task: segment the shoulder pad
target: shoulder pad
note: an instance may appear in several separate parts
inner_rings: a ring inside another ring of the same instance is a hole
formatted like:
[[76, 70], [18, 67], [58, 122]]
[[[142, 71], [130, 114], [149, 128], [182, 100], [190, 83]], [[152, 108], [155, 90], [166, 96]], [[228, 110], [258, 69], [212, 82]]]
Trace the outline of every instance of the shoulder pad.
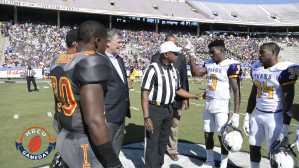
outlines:
[[61, 54], [55, 54], [53, 58], [51, 60], [50, 70], [54, 68], [52, 67], [55, 66], [55, 60], [56, 62], [57, 58], [61, 56]]
[[228, 66], [232, 64], [239, 64], [239, 62], [234, 60], [227, 59], [223, 61], [218, 65], [224, 66]]
[[281, 62], [277, 64], [270, 68], [271, 71], [279, 71], [284, 70], [290, 67], [295, 66], [299, 66], [297, 64], [287, 61], [283, 62]]
[[259, 61], [255, 62], [255, 63], [251, 65], [251, 68], [256, 70], [262, 67], [262, 63]]
[[208, 59], [210, 60], [207, 60], [203, 63], [206, 64], [213, 64], [214, 63], [212, 59]]

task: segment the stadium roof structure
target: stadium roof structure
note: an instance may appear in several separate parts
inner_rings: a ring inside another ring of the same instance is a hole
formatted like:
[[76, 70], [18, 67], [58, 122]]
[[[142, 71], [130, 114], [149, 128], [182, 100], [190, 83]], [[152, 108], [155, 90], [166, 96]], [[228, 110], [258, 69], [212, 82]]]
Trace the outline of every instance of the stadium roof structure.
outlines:
[[49, 0], [0, 0], [0, 4], [24, 7], [46, 9], [51, 10], [90, 13], [128, 17], [136, 17], [157, 19], [173, 21], [187, 21], [192, 22], [215, 23], [246, 25], [269, 26], [299, 26], [299, 3], [295, 4], [235, 4], [211, 2], [191, 1], [187, 0], [184, 2], [176, 2], [157, 0]]

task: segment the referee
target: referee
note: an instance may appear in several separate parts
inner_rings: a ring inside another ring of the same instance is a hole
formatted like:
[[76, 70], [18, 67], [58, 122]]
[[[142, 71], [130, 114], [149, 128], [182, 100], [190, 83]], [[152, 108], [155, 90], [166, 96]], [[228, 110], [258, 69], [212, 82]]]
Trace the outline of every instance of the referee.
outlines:
[[27, 77], [27, 86], [28, 92], [31, 92], [30, 88], [31, 86], [31, 80], [33, 84], [35, 88], [35, 90], [36, 92], [40, 92], [39, 91], [37, 88], [37, 87], [34, 76], [36, 73], [31, 67], [29, 64], [28, 67], [25, 71], [24, 78], [25, 80]]
[[169, 139], [169, 135], [171, 130], [171, 126], [173, 117], [173, 107], [175, 107], [174, 100], [176, 94], [182, 97], [198, 99], [202, 99], [203, 93], [199, 95], [197, 94], [190, 93], [182, 89], [181, 88], [180, 81], [177, 69], [172, 66], [172, 63], [176, 62], [178, 58], [178, 52], [182, 49], [176, 46], [173, 42], [169, 41], [165, 41], [160, 47], [160, 58], [158, 62], [153, 62], [145, 72], [142, 80], [141, 91], [142, 89], [141, 98], [142, 108], [143, 108], [145, 132], [146, 136], [145, 149], [145, 168], [154, 168], [161, 167], [164, 163], [164, 156]]

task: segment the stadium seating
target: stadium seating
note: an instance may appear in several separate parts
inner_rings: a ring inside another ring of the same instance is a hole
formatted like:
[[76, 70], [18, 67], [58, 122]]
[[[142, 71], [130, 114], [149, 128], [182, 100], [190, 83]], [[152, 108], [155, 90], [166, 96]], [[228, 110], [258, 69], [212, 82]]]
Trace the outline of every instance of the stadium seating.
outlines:
[[160, 15], [164, 15], [160, 11], [153, 8], [151, 3], [147, 0], [116, 0], [115, 2], [117, 3], [117, 7], [121, 13], [122, 12], [137, 13], [143, 14]]
[[163, 13], [169, 16], [172, 16], [173, 13], [173, 17], [178, 17], [191, 18], [206, 19], [205, 17], [198, 13], [191, 11], [191, 7], [186, 4], [187, 3], [179, 2], [173, 2], [157, 0], [151, 0], [152, 3], [158, 5], [160, 10], [164, 12]]
[[191, 4], [196, 6], [196, 8], [197, 8], [201, 11], [199, 12], [203, 12], [208, 19], [221, 20], [223, 19], [220, 17], [216, 17], [213, 15], [212, 14], [212, 10], [206, 6], [201, 2], [195, 1], [190, 1]]
[[[21, 0], [20, 2], [34, 3], [41, 5], [51, 5], [61, 7], [79, 8], [79, 11], [95, 13], [101, 11], [100, 14], [111, 14], [125, 16], [132, 16], [152, 18], [157, 18], [173, 20], [193, 20], [199, 22], [203, 21], [207, 22], [215, 20], [222, 20], [226, 23], [230, 22], [234, 23], [238, 22], [248, 24], [255, 22], [262, 24], [268, 23], [275, 24], [285, 23], [288, 24], [292, 23], [299, 24], [299, 3], [291, 4], [233, 4], [229, 3], [207, 2], [191, 0], [192, 1], [186, 0], [186, 2], [180, 2], [157, 0], [83, 0], [66, 1], [60, 0], [56, 1], [40, 0]], [[273, 14], [278, 18], [274, 19], [269, 16]], [[232, 16], [232, 13], [235, 13], [237, 17]]]
[[270, 4], [272, 5], [262, 4], [264, 5], [260, 5], [268, 11], [270, 12], [268, 13], [276, 14], [278, 18], [282, 23], [285, 22], [291, 22], [295, 23], [296, 21], [298, 24], [299, 20], [299, 4], [294, 5], [292, 4]]
[[219, 13], [219, 17], [223, 19], [224, 20], [233, 20], [237, 21], [241, 20], [239, 18], [235, 18], [231, 16], [231, 13], [232, 11], [225, 9], [222, 5], [222, 4], [213, 3], [209, 2], [201, 2], [201, 3], [212, 11], [217, 11]]
[[101, 10], [116, 11], [115, 7], [111, 6], [108, 0], [88, 0], [80, 1], [82, 0], [72, 1], [64, 1], [60, 0], [56, 1], [40, 0], [22, 0], [22, 2], [34, 3], [38, 4], [47, 5], [52, 5], [64, 7], [68, 7], [83, 8], [88, 9]]
[[237, 13], [242, 21], [257, 22], [275, 22], [274, 20], [269, 17], [269, 15], [259, 8], [258, 5], [244, 4], [230, 4], [222, 3], [221, 5], [229, 11], [233, 11]]
[[299, 51], [299, 48], [297, 47], [292, 47], [294, 46], [288, 47], [287, 48], [287, 43], [277, 43], [279, 46], [284, 48], [284, 50], [281, 50], [279, 54], [281, 56], [280, 60], [283, 61], [290, 61], [298, 64], [299, 62], [299, 58], [295, 56], [298, 55]]

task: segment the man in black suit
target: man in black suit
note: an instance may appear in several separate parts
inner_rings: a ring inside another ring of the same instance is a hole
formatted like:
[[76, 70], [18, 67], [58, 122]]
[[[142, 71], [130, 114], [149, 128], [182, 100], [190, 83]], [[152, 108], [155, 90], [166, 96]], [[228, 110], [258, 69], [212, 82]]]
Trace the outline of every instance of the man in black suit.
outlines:
[[[169, 143], [167, 149], [170, 156], [172, 160], [177, 161], [178, 159], [177, 153], [178, 135], [178, 129], [180, 121], [182, 109], [183, 105], [185, 108], [185, 110], [189, 108], [188, 99], [178, 96], [177, 95], [175, 99], [176, 103], [176, 108], [174, 108], [173, 119], [172, 123], [171, 132], [169, 139]], [[189, 91], [188, 78], [187, 74], [186, 59], [182, 54], [178, 54], [178, 58], [177, 62], [173, 63], [174, 67], [179, 71], [181, 85], [183, 90]], [[177, 45], [177, 41], [174, 35], [167, 35], [165, 39], [165, 41], [171, 41]], [[153, 54], [151, 63], [154, 62], [158, 61], [160, 57], [160, 53], [158, 53], [154, 55]]]
[[124, 136], [125, 120], [125, 116], [131, 118], [130, 107], [129, 93], [126, 72], [122, 58], [117, 55], [122, 47], [122, 33], [117, 30], [107, 30], [107, 36], [108, 40], [106, 46], [105, 57], [110, 60], [111, 64], [113, 68], [113, 74], [111, 79], [108, 83], [108, 93], [104, 99], [105, 107], [105, 115], [110, 136], [110, 137], [113, 142], [113, 146], [117, 154], [119, 155], [122, 145]]

